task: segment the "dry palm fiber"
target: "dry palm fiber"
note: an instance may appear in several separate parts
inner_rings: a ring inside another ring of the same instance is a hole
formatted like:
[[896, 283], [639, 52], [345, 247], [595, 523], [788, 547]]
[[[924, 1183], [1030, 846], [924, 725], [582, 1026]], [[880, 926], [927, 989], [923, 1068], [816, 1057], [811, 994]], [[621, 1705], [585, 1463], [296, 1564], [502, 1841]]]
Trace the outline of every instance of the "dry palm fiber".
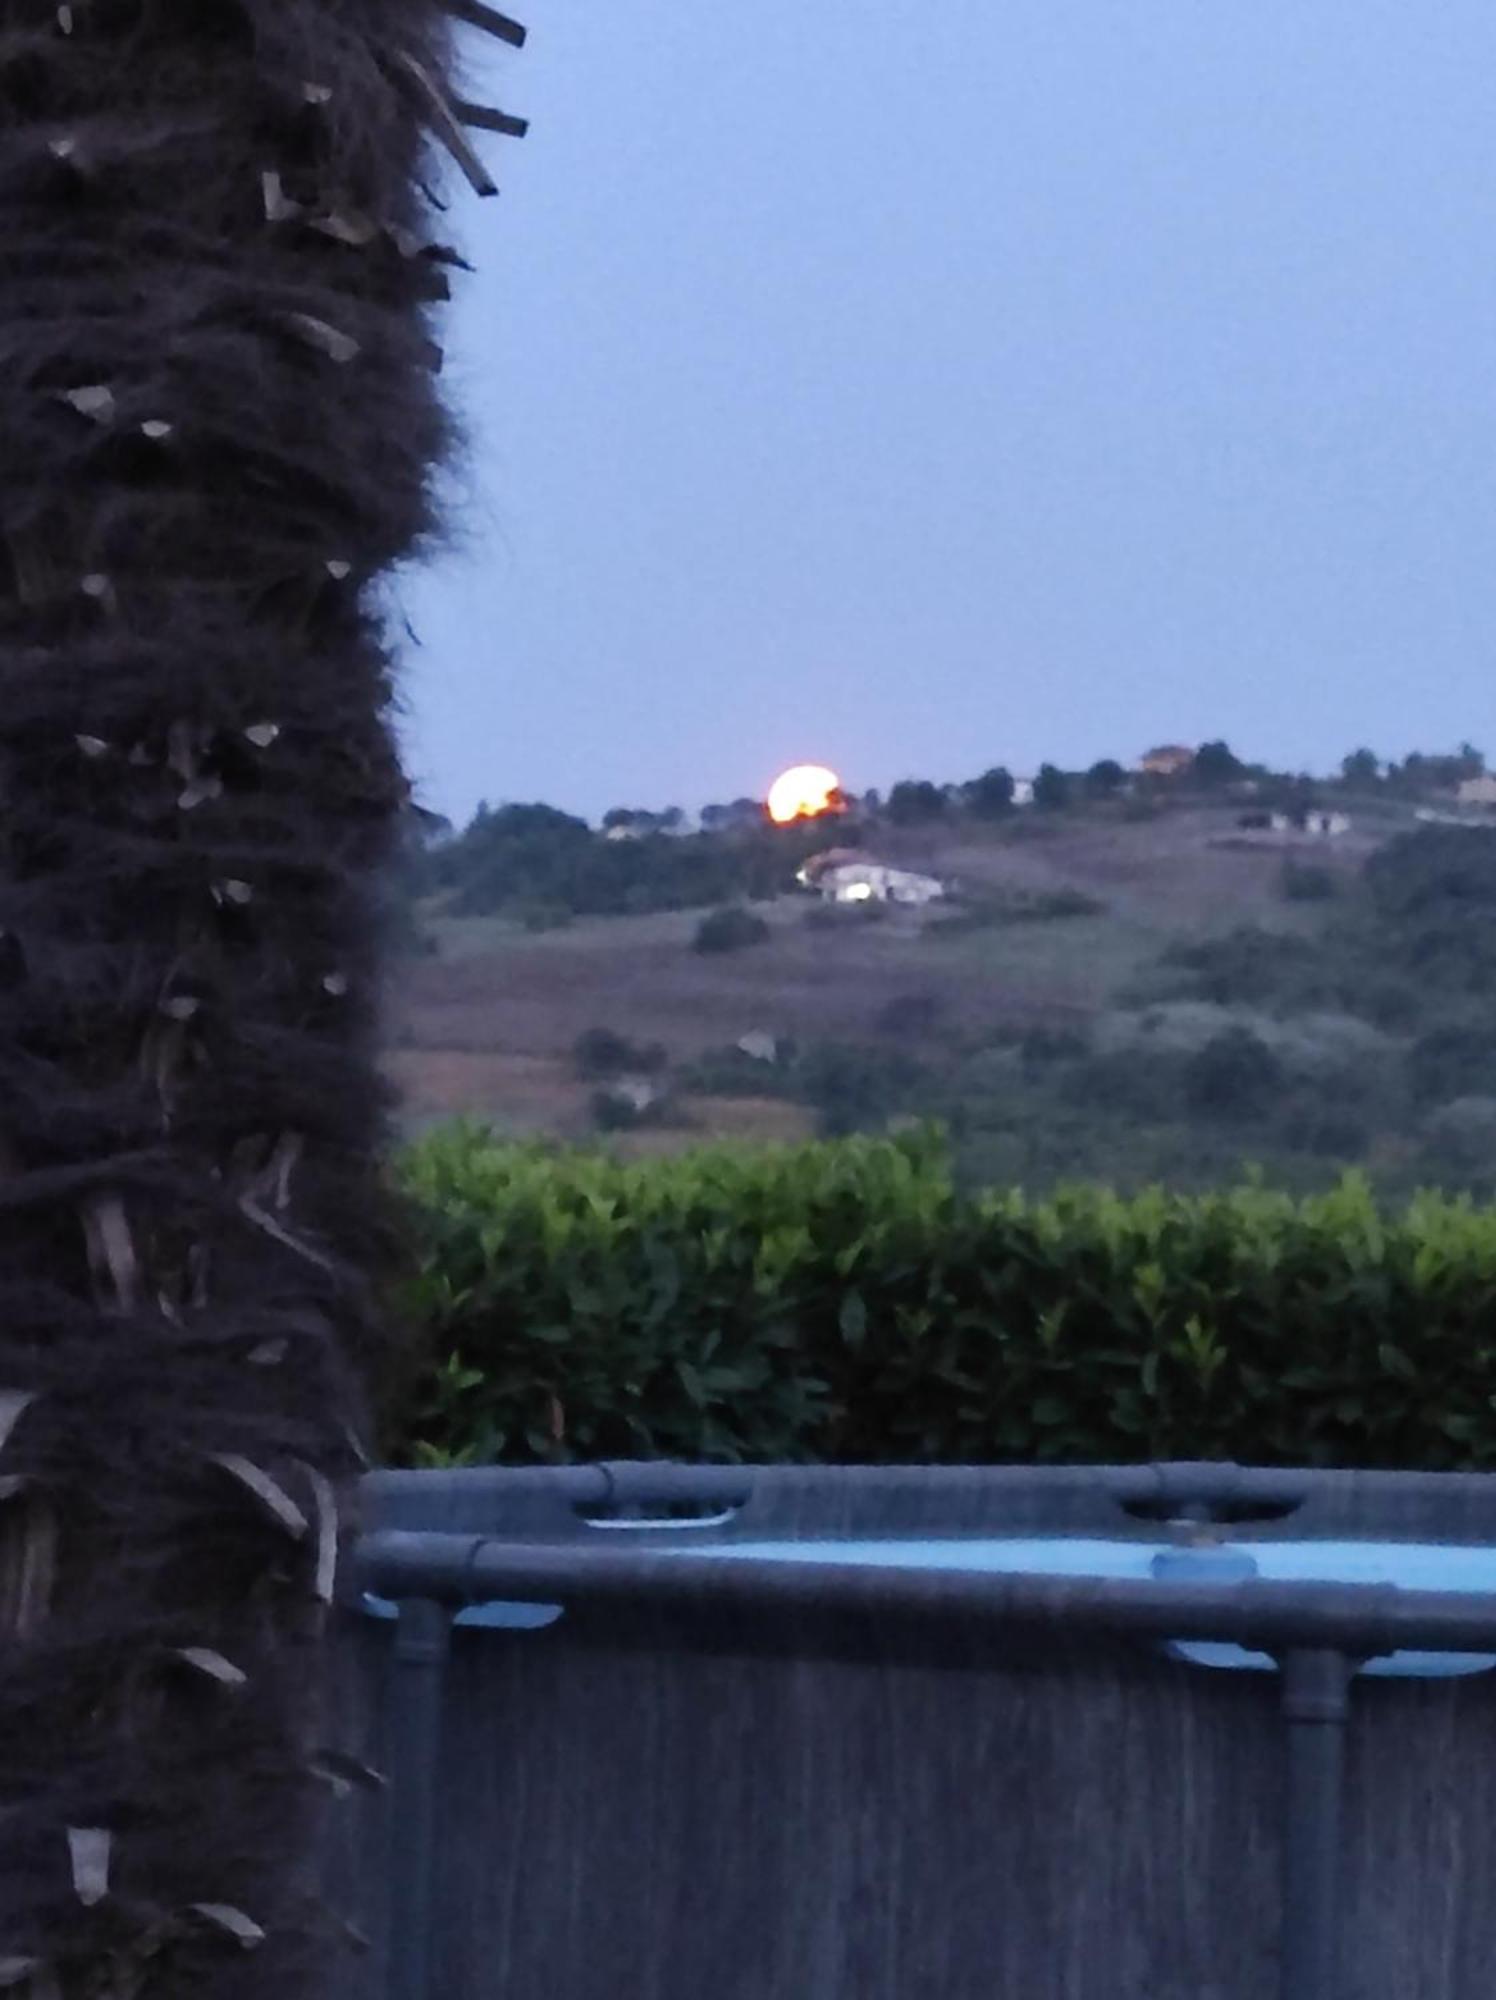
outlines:
[[444, 292], [443, 255], [426, 244], [426, 128], [442, 125], [448, 18], [427, 0], [0, 0], [0, 1981], [44, 1997], [295, 1993], [322, 1927], [307, 1861], [323, 1797], [322, 1643], [340, 1505], [384, 1351], [374, 1281], [387, 1233], [377, 1163], [384, 1112], [372, 1070], [377, 887], [405, 794], [388, 728], [389, 665], [369, 586], [428, 531], [430, 478], [445, 444], [425, 311]]

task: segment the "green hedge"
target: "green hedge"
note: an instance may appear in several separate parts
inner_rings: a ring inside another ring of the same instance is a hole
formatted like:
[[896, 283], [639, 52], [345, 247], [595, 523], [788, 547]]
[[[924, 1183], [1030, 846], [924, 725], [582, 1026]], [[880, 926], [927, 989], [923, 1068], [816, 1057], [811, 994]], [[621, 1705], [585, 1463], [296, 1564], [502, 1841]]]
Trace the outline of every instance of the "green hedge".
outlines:
[[418, 1464], [657, 1455], [701, 1459], [953, 1462], [1227, 1457], [1250, 1462], [1466, 1467], [1496, 1465], [1496, 1213], [1435, 1195], [1389, 1215], [1358, 1182], [1301, 1202], [1254, 1185], [1205, 1198], [1152, 1193], [1130, 1200], [1083, 1188], [1037, 1203], [1013, 1192], [957, 1193], [936, 1139], [844, 1140], [776, 1151], [711, 1150], [646, 1164], [506, 1143], [469, 1127], [428, 1137], [404, 1163], [424, 1237], [412, 1304], [433, 1344], [403, 1450]]

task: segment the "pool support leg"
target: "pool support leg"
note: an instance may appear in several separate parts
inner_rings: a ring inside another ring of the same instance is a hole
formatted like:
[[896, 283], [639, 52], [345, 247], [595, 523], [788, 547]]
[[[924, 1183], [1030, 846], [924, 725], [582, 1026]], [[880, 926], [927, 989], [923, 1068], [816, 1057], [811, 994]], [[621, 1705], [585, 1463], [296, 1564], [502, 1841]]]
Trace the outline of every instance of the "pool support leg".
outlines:
[[439, 1765], [446, 1672], [450, 1651], [452, 1608], [429, 1599], [407, 1598], [400, 1605], [392, 1652], [393, 1670], [389, 1715], [391, 1821], [389, 1835], [389, 1899], [386, 1938], [386, 2000], [428, 2000], [431, 1984], [436, 1822], [440, 1780]]
[[1340, 1887], [1346, 1727], [1354, 1663], [1337, 1650], [1297, 1648], [1286, 1650], [1281, 1657], [1282, 1705], [1286, 1731], [1286, 1767], [1280, 2000], [1337, 2000], [1340, 1957]]

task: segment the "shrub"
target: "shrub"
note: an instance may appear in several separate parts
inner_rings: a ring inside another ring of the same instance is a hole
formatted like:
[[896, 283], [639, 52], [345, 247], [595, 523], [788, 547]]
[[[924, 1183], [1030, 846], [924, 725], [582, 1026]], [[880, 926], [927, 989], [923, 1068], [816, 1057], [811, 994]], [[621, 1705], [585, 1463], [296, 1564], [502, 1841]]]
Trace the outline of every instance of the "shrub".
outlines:
[[798, 1091], [795, 1044], [789, 1041], [782, 1042], [775, 1060], [771, 1062], [752, 1056], [734, 1044], [707, 1050], [677, 1072], [679, 1085], [684, 1090], [713, 1096], [760, 1098], [794, 1098]]
[[1464, 1184], [1477, 1175], [1488, 1185], [1496, 1173], [1496, 1095], [1470, 1095], [1446, 1104], [1431, 1118], [1425, 1148], [1425, 1161], [1439, 1172], [1454, 1172]]
[[1029, 1030], [1023, 1035], [1020, 1046], [1023, 1065], [1026, 1069], [1035, 1070], [1060, 1062], [1082, 1059], [1089, 1053], [1090, 1045], [1088, 1036], [1078, 1028], [1059, 1026], [1039, 1026]]
[[1337, 879], [1332, 870], [1323, 864], [1304, 862], [1290, 858], [1285, 861], [1280, 878], [1282, 893], [1287, 900], [1306, 902], [1333, 899], [1337, 892]]
[[1372, 1142], [1372, 1131], [1353, 1094], [1337, 1094], [1332, 1088], [1310, 1089], [1298, 1087], [1289, 1102], [1281, 1125], [1284, 1140], [1296, 1151], [1326, 1158], [1348, 1161], [1363, 1158]]
[[1249, 1028], [1233, 1027], [1210, 1039], [1187, 1063], [1185, 1073], [1186, 1099], [1197, 1116], [1239, 1123], [1264, 1116], [1283, 1084], [1282, 1064], [1266, 1042]]
[[1354, 1000], [1354, 1011], [1378, 1028], [1390, 1034], [1402, 1034], [1413, 1030], [1425, 1016], [1428, 1003], [1427, 984], [1414, 973], [1401, 973], [1391, 969], [1369, 967], [1357, 981], [1354, 994], [1346, 994], [1347, 1004]]
[[1174, 1056], [1135, 1049], [1099, 1051], [1066, 1068], [1062, 1086], [1067, 1101], [1092, 1120], [1099, 1114], [1116, 1114], [1140, 1124], [1164, 1122], [1182, 1113], [1181, 1065]]
[[595, 1027], [585, 1031], [573, 1044], [573, 1061], [577, 1074], [585, 1080], [607, 1079], [629, 1074], [652, 1075], [667, 1067], [667, 1051], [659, 1044], [636, 1045], [606, 1027]]
[[875, 1023], [878, 1032], [897, 1038], [927, 1037], [939, 1027], [945, 1011], [945, 1003], [939, 995], [922, 992], [895, 995], [879, 1008]]
[[1318, 997], [1326, 982], [1319, 949], [1313, 940], [1282, 935], [1256, 926], [1242, 926], [1225, 935], [1184, 942], [1167, 949], [1162, 964], [1189, 975], [1181, 984], [1195, 997], [1223, 1006], [1242, 1004], [1256, 1006], [1290, 997], [1301, 1005]]
[[406, 1453], [430, 1462], [658, 1455], [703, 1459], [970, 1462], [1224, 1458], [1247, 1462], [1486, 1468], [1496, 1466], [1496, 1213], [1430, 1196], [1390, 1214], [1356, 1180], [1300, 1201], [1256, 1187], [1197, 1197], [1074, 1189], [1039, 1204], [1011, 1192], [958, 1193], [943, 1150], [927, 1136], [743, 1152], [721, 1148], [643, 1164], [505, 1143], [460, 1127], [427, 1138], [403, 1162], [419, 1233], [420, 1267], [410, 1300], [437, 1356], [412, 1410]]
[[1437, 1104], [1468, 1097], [1496, 1096], [1496, 1027], [1487, 1023], [1450, 1024], [1428, 1032], [1414, 1042], [1407, 1055], [1408, 1080], [1416, 1097], [1425, 1104]]
[[830, 1041], [809, 1047], [799, 1061], [796, 1083], [796, 1097], [819, 1112], [822, 1131], [832, 1137], [885, 1126], [889, 1119], [911, 1108], [926, 1073], [922, 1065], [912, 1056], [897, 1048]]
[[644, 1108], [631, 1097], [611, 1089], [601, 1088], [593, 1093], [590, 1100], [590, 1109], [594, 1125], [601, 1132], [615, 1132], [636, 1129], [644, 1120]]
[[740, 906], [727, 906], [712, 912], [698, 923], [693, 940], [693, 948], [700, 953], [726, 953], [761, 944], [768, 940], [770, 933], [768, 924], [759, 916]]

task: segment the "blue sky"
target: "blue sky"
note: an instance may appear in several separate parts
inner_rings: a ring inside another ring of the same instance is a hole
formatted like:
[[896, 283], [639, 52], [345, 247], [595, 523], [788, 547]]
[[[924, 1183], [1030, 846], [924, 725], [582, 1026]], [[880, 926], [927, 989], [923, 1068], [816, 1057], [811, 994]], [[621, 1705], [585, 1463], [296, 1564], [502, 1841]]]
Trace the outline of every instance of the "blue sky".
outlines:
[[535, 123], [523, 144], [488, 142], [506, 192], [483, 207], [457, 192], [450, 224], [475, 264], [448, 324], [449, 389], [468, 422], [469, 450], [452, 478], [452, 548], [400, 587], [421, 645], [406, 658], [408, 761], [428, 802], [463, 817], [478, 800], [542, 798], [583, 812], [760, 794], [784, 763], [823, 759], [852, 787], [1137, 754], [1154, 741], [1225, 735], [1242, 754], [1317, 769], [1364, 741], [1386, 754], [1488, 739], [1496, 642], [1496, 9], [1478, 0], [764, 0], [529, 0], [530, 48], [486, 65], [480, 80]]

